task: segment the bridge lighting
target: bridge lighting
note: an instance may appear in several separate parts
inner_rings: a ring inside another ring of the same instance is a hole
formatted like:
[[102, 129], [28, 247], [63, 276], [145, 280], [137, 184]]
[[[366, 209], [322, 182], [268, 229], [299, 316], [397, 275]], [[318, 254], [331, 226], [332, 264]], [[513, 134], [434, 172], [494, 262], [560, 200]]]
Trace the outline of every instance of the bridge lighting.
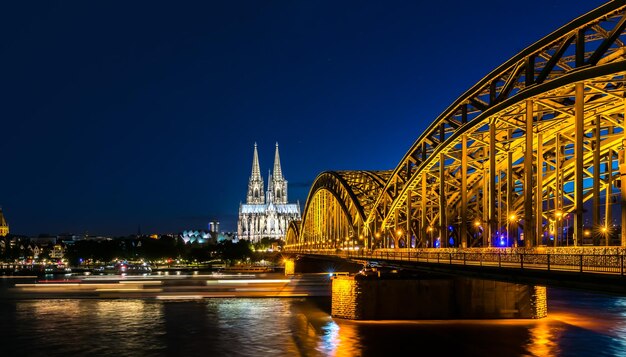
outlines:
[[432, 226], [428, 226], [430, 227], [427, 227], [427, 232], [432, 232], [433, 231], [433, 227]]
[[398, 229], [396, 232], [397, 236], [401, 236], [403, 232], [401, 229]]
[[555, 213], [556, 217], [560, 219], [563, 215], [564, 214], [560, 211], [558, 211]]
[[375, 235], [376, 238], [380, 238], [380, 234], [378, 231]]
[[584, 236], [589, 236], [590, 235], [590, 231], [589, 230], [585, 230], [584, 232]]
[[474, 226], [476, 227], [480, 227], [480, 223], [481, 225], [480, 220], [479, 222], [478, 220], [474, 222]]
[[513, 222], [517, 219], [515, 218], [517, 218], [515, 214], [511, 214], [509, 218], [510, 221]]
[[606, 226], [605, 226], [601, 228], [601, 232], [604, 233], [606, 233], [608, 230]]

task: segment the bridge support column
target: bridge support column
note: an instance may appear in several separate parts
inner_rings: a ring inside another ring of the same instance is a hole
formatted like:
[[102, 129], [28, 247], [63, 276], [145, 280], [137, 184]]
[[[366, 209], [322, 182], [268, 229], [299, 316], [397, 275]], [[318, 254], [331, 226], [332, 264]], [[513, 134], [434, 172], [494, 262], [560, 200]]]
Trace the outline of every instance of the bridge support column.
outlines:
[[[428, 234], [430, 230], [430, 226], [427, 222], [427, 216], [426, 212], [427, 206], [427, 174], [423, 173], [422, 179], [421, 202], [421, 222], [422, 231], [421, 229], [422, 238], [422, 242], [425, 241], [427, 242], [426, 247], [434, 247], [434, 242], [430, 241], [433, 239]], [[417, 241], [416, 246], [417, 248]]]
[[[497, 233], [499, 229], [497, 223], [495, 201], [496, 203], [496, 156], [495, 147], [496, 137], [495, 133], [496, 125], [495, 121], [490, 123], [489, 132], [489, 170], [488, 174], [489, 180], [488, 193], [489, 191], [488, 214], [489, 215], [488, 222], [488, 228], [489, 246], [494, 245], [494, 237]], [[497, 184], [501, 185], [500, 179]], [[498, 240], [496, 236], [495, 240]]]
[[575, 154], [575, 178], [574, 182], [575, 196], [574, 234], [573, 240], [575, 246], [582, 244], [583, 230], [583, 150], [584, 122], [584, 84], [581, 82], [575, 84]]
[[439, 174], [439, 214], [440, 222], [439, 220], [440, 230], [440, 247], [448, 247], [448, 232], [447, 228], [446, 205], [445, 178], [445, 155], [440, 153], [439, 163], [440, 161]]
[[624, 122], [622, 145], [622, 149], [620, 150], [619, 161], [619, 166], [621, 179], [620, 183], [621, 211], [621, 246], [626, 248], [626, 153], [624, 145], [626, 145], [626, 98], [624, 98], [624, 106], [623, 111], [624, 117], [623, 124]]
[[[593, 179], [592, 194], [593, 198], [592, 217], [592, 227], [600, 227], [600, 173], [601, 133], [600, 116], [598, 115], [595, 120], [595, 125], [593, 147]], [[608, 240], [608, 235], [605, 235], [605, 240]]]
[[[554, 176], [555, 174], [554, 199], [555, 223], [554, 244], [555, 248], [558, 245], [561, 234], [561, 215], [563, 215], [563, 212], [561, 212], [562, 202], [562, 194], [561, 161], [561, 147], [560, 134], [557, 133], [555, 140], [555, 165]], [[564, 243], [561, 238], [561, 245], [566, 245], [567, 236]]]
[[295, 259], [293, 258], [285, 258], [284, 263], [284, 275], [286, 276], [290, 276], [295, 275]]
[[535, 247], [543, 244], [544, 233], [543, 224], [543, 141], [542, 134], [540, 131], [537, 135], [537, 166], [536, 177], [537, 179], [535, 200], [536, 204], [536, 240]]
[[406, 211], [406, 220], [405, 247], [407, 248], [411, 248], [412, 238], [411, 240], [412, 235], [411, 228], [411, 199], [412, 193], [410, 190], [407, 192]]
[[497, 319], [542, 318], [547, 316], [547, 299], [545, 287], [465, 278], [418, 278], [396, 277], [388, 275], [341, 275], [332, 277], [331, 306], [331, 317], [355, 320], [458, 319]]
[[467, 167], [468, 163], [467, 154], [467, 135], [464, 134], [462, 137], [461, 164], [461, 210], [460, 243], [462, 248], [467, 248]]
[[533, 110], [533, 100], [526, 100], [526, 119], [524, 165], [524, 230], [524, 246], [529, 247], [534, 246], [533, 211], [533, 135], [533, 119], [534, 115]]
[[[516, 245], [517, 239], [517, 233], [518, 227], [517, 223], [518, 219], [517, 214], [514, 210], [513, 203], [514, 205], [513, 199], [514, 197], [513, 192], [513, 170], [512, 166], [513, 158], [513, 152], [508, 150], [507, 154], [506, 189], [506, 215], [504, 222], [507, 228], [507, 245]], [[510, 138], [510, 132], [509, 135]]]
[[[607, 153], [606, 164], [607, 181], [606, 185], [605, 198], [605, 208], [604, 227], [606, 227], [608, 233], [608, 229], [612, 220], [611, 206], [612, 186], [612, 166], [613, 150], [609, 149]], [[612, 135], [612, 130], [610, 127], [608, 131]], [[608, 244], [608, 238], [607, 240], [607, 246]], [[610, 236], [606, 237], [609, 238]]]

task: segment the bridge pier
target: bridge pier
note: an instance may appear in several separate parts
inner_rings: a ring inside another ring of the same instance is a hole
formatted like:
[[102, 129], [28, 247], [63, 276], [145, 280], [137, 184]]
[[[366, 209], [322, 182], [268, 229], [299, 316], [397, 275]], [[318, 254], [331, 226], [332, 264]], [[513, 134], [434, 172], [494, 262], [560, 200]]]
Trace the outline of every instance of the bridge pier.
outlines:
[[432, 319], [535, 319], [547, 316], [547, 305], [546, 288], [535, 286], [476, 279], [422, 276], [408, 277], [397, 274], [376, 274], [337, 275], [332, 278], [332, 304], [331, 313], [332, 317], [356, 320], [399, 320]]
[[285, 267], [284, 272], [284, 276], [290, 276], [298, 274], [342, 273], [343, 274], [355, 273], [361, 270], [364, 265], [354, 263], [341, 259], [331, 259], [313, 258], [302, 256], [294, 257], [285, 258], [284, 263]]

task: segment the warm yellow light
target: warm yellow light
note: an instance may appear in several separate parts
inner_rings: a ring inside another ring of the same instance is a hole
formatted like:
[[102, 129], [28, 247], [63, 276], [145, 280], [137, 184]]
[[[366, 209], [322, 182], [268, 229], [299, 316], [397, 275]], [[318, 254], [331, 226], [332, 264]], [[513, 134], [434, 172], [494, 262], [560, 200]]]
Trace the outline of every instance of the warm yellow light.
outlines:
[[511, 214], [509, 218], [510, 218], [511, 221], [514, 221], [516, 219], [516, 215], [515, 214]]
[[375, 234], [376, 238], [380, 238], [380, 233], [376, 232], [378, 233]]
[[433, 227], [429, 226], [427, 229], [428, 232], [432, 232], [433, 231]]
[[585, 230], [584, 233], [585, 236], [589, 236], [590, 235], [590, 231], [589, 230]]
[[601, 231], [604, 233], [606, 233], [608, 229], [607, 228], [606, 226], [605, 226], [601, 228]]
[[556, 213], [556, 217], [560, 217], [558, 218], [562, 217], [563, 213], [561, 211], [557, 211]]
[[480, 226], [480, 221], [475, 221], [474, 224], [477, 228], [478, 227]]
[[402, 231], [401, 229], [398, 229], [396, 232], [397, 235], [400, 236], [401, 236], [403, 232]]

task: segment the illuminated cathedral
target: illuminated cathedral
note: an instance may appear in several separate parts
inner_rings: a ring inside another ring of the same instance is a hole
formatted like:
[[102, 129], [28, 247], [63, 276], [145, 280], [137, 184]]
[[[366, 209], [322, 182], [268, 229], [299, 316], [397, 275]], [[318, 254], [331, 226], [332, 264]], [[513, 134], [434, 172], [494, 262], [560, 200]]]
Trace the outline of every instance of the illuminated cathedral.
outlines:
[[264, 182], [261, 174], [256, 143], [255, 142], [253, 157], [252, 172], [249, 179], [246, 204], [240, 203], [238, 225], [238, 239], [244, 239], [254, 242], [259, 242], [262, 238], [279, 239], [284, 239], [289, 223], [293, 220], [301, 220], [299, 203], [288, 203], [287, 181], [283, 176], [280, 161], [278, 143], [276, 145], [273, 171], [268, 174], [268, 189], [264, 193]]
[[0, 237], [3, 237], [9, 234], [9, 226], [3, 214], [2, 209], [0, 206]]

